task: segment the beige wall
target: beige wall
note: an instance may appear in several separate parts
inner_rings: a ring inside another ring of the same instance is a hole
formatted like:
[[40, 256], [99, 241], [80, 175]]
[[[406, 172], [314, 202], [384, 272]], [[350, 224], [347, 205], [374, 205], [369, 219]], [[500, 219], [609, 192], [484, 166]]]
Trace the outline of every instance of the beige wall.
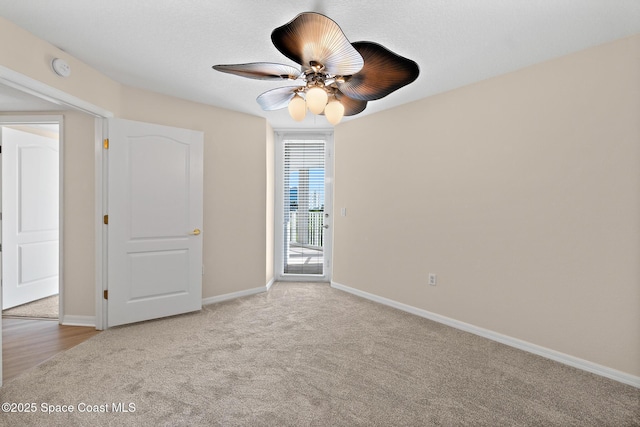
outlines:
[[204, 197], [203, 254], [204, 260], [203, 297], [207, 298], [254, 288], [265, 285], [265, 251], [266, 231], [265, 220], [266, 202], [265, 179], [266, 174], [265, 119], [130, 88], [123, 91], [122, 117], [129, 119], [203, 131], [205, 136], [204, 147]]
[[64, 315], [89, 316], [95, 315], [95, 242], [94, 238], [95, 228], [95, 180], [94, 169], [95, 147], [94, 118], [86, 114], [67, 110], [64, 114], [64, 154], [63, 163], [64, 195], [63, 218], [64, 245], [63, 252], [64, 260], [63, 273]]
[[[336, 128], [334, 278], [335, 282], [638, 376], [640, 372], [640, 130], [640, 36], [635, 36], [435, 96], [389, 111], [348, 122]], [[429, 271], [439, 275], [436, 288], [426, 285]], [[347, 217], [336, 214], [346, 206]], [[421, 78], [429, 78], [427, 66]]]
[[[65, 52], [27, 32], [4, 18], [0, 17], [0, 47], [0, 65], [28, 77], [110, 111], [117, 112], [119, 108], [121, 85], [98, 72]], [[73, 74], [68, 78], [63, 78], [55, 74], [51, 68], [51, 61], [55, 58], [61, 58], [69, 63]]]
[[[0, 44], [0, 66], [9, 69], [112, 112], [116, 117], [205, 131], [204, 158], [204, 219], [203, 230], [204, 258], [203, 297], [207, 298], [264, 286], [267, 231], [265, 216], [267, 205], [265, 182], [267, 164], [266, 123], [264, 119], [182, 100], [120, 85], [72, 57], [0, 17], [0, 39], [13, 42]], [[94, 165], [94, 120], [90, 116], [75, 112], [64, 112], [65, 119], [64, 198], [64, 258], [65, 315], [90, 316], [95, 315], [95, 250], [94, 227], [95, 210]], [[56, 76], [50, 68], [50, 60], [60, 56], [71, 64], [72, 75], [66, 79]]]
[[267, 232], [266, 247], [266, 271], [265, 284], [271, 282], [274, 278], [274, 261], [275, 239], [275, 135], [271, 126], [267, 124], [266, 136], [267, 134], [266, 153], [266, 228]]
[[[348, 207], [348, 217], [335, 216], [334, 281], [636, 375], [640, 375], [640, 240], [640, 78], [640, 37], [633, 37], [414, 103], [394, 110], [348, 122], [336, 128], [336, 167], [335, 208]], [[122, 86], [58, 49], [0, 18], [0, 39], [13, 42], [0, 44], [0, 65], [106, 109], [121, 117], [205, 131], [204, 298], [263, 286], [270, 279], [269, 204], [267, 173], [273, 167], [269, 160], [270, 131], [265, 120]], [[80, 113], [65, 112], [65, 309], [69, 315], [94, 315], [93, 159], [93, 119]], [[74, 69], [68, 80], [55, 76], [48, 65], [55, 56], [65, 58]], [[438, 287], [426, 286], [427, 272], [438, 273]]]

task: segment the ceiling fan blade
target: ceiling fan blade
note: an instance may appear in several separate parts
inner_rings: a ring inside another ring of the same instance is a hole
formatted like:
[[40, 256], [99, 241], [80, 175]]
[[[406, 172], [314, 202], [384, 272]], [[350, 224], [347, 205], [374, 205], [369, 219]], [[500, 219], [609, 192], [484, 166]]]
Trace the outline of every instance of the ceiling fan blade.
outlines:
[[358, 114], [363, 111], [367, 105], [367, 101], [360, 100], [354, 99], [344, 94], [339, 91], [336, 91], [336, 97], [343, 105], [345, 107], [344, 116], [350, 116]]
[[310, 68], [312, 62], [323, 65], [327, 73], [335, 75], [352, 75], [361, 70], [364, 64], [363, 58], [348, 40], [337, 23], [322, 14], [307, 12], [300, 14], [290, 22], [274, 30], [271, 35], [272, 41], [278, 50], [290, 59], [302, 65], [303, 70]]
[[254, 79], [265, 80], [281, 80], [285, 79], [294, 80], [302, 73], [299, 69], [288, 65], [282, 64], [262, 62], [255, 63], [238, 64], [220, 65], [216, 65], [211, 68], [221, 72], [232, 74]]
[[352, 45], [363, 56], [365, 63], [361, 71], [347, 78], [345, 82], [336, 84], [343, 93], [352, 98], [367, 101], [383, 98], [398, 89], [416, 80], [419, 74], [419, 67], [415, 62], [394, 53], [379, 44], [371, 42], [356, 42]]
[[270, 90], [265, 92], [258, 96], [256, 100], [264, 111], [269, 111], [286, 108], [299, 86], [288, 86]]

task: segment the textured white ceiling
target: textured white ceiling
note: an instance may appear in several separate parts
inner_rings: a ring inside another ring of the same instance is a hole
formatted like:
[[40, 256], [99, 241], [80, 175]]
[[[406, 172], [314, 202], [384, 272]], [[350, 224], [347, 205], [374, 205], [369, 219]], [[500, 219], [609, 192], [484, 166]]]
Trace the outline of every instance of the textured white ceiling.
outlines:
[[309, 114], [301, 125], [292, 121], [286, 111], [263, 112], [254, 100], [262, 92], [288, 83], [257, 81], [213, 71], [211, 65], [267, 61], [294, 65], [271, 44], [270, 34], [273, 29], [288, 22], [301, 12], [312, 11], [324, 13], [338, 23], [350, 41], [374, 41], [418, 63], [422, 72], [416, 81], [381, 100], [370, 102], [361, 116], [386, 109], [640, 32], [640, 0], [340, 0], [282, 0], [271, 2], [252, 0], [223, 1], [219, 0], [54, 0], [0, 0], [0, 15], [55, 45], [121, 83], [203, 103], [264, 117], [275, 127], [328, 127], [327, 119]]

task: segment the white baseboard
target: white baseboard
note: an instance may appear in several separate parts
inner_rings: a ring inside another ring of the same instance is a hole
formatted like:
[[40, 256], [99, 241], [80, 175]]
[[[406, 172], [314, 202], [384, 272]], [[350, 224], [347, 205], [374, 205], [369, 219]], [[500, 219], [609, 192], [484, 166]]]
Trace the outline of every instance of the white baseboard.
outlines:
[[266, 289], [268, 292], [273, 284], [274, 284], [275, 280], [273, 277], [266, 285]]
[[353, 288], [331, 281], [331, 287], [344, 291], [369, 300], [379, 303], [449, 326], [525, 351], [598, 375], [629, 385], [640, 388], [640, 377], [636, 376], [550, 349], [515, 338], [437, 314], [402, 303]]
[[64, 315], [61, 324], [67, 326], [73, 326], [96, 327], [95, 316], [88, 316], [68, 315]]
[[268, 291], [274, 281], [270, 281], [267, 285], [260, 287], [250, 289], [216, 296], [202, 299], [202, 306], [206, 305], [213, 304], [242, 297], [256, 294]]
[[[202, 299], [202, 306], [207, 305], [242, 297], [260, 293], [268, 291], [274, 283], [274, 279], [271, 279], [265, 286], [246, 290], [207, 298]], [[64, 315], [61, 324], [68, 326], [79, 326], [96, 327], [95, 316]]]

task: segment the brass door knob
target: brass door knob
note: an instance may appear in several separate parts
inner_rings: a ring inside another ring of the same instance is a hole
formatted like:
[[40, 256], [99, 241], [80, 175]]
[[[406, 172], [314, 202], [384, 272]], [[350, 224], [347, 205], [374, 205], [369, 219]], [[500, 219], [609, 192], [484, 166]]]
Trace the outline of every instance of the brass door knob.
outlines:
[[199, 235], [201, 232], [201, 230], [197, 228], [196, 228], [191, 232], [188, 234], [193, 235]]

